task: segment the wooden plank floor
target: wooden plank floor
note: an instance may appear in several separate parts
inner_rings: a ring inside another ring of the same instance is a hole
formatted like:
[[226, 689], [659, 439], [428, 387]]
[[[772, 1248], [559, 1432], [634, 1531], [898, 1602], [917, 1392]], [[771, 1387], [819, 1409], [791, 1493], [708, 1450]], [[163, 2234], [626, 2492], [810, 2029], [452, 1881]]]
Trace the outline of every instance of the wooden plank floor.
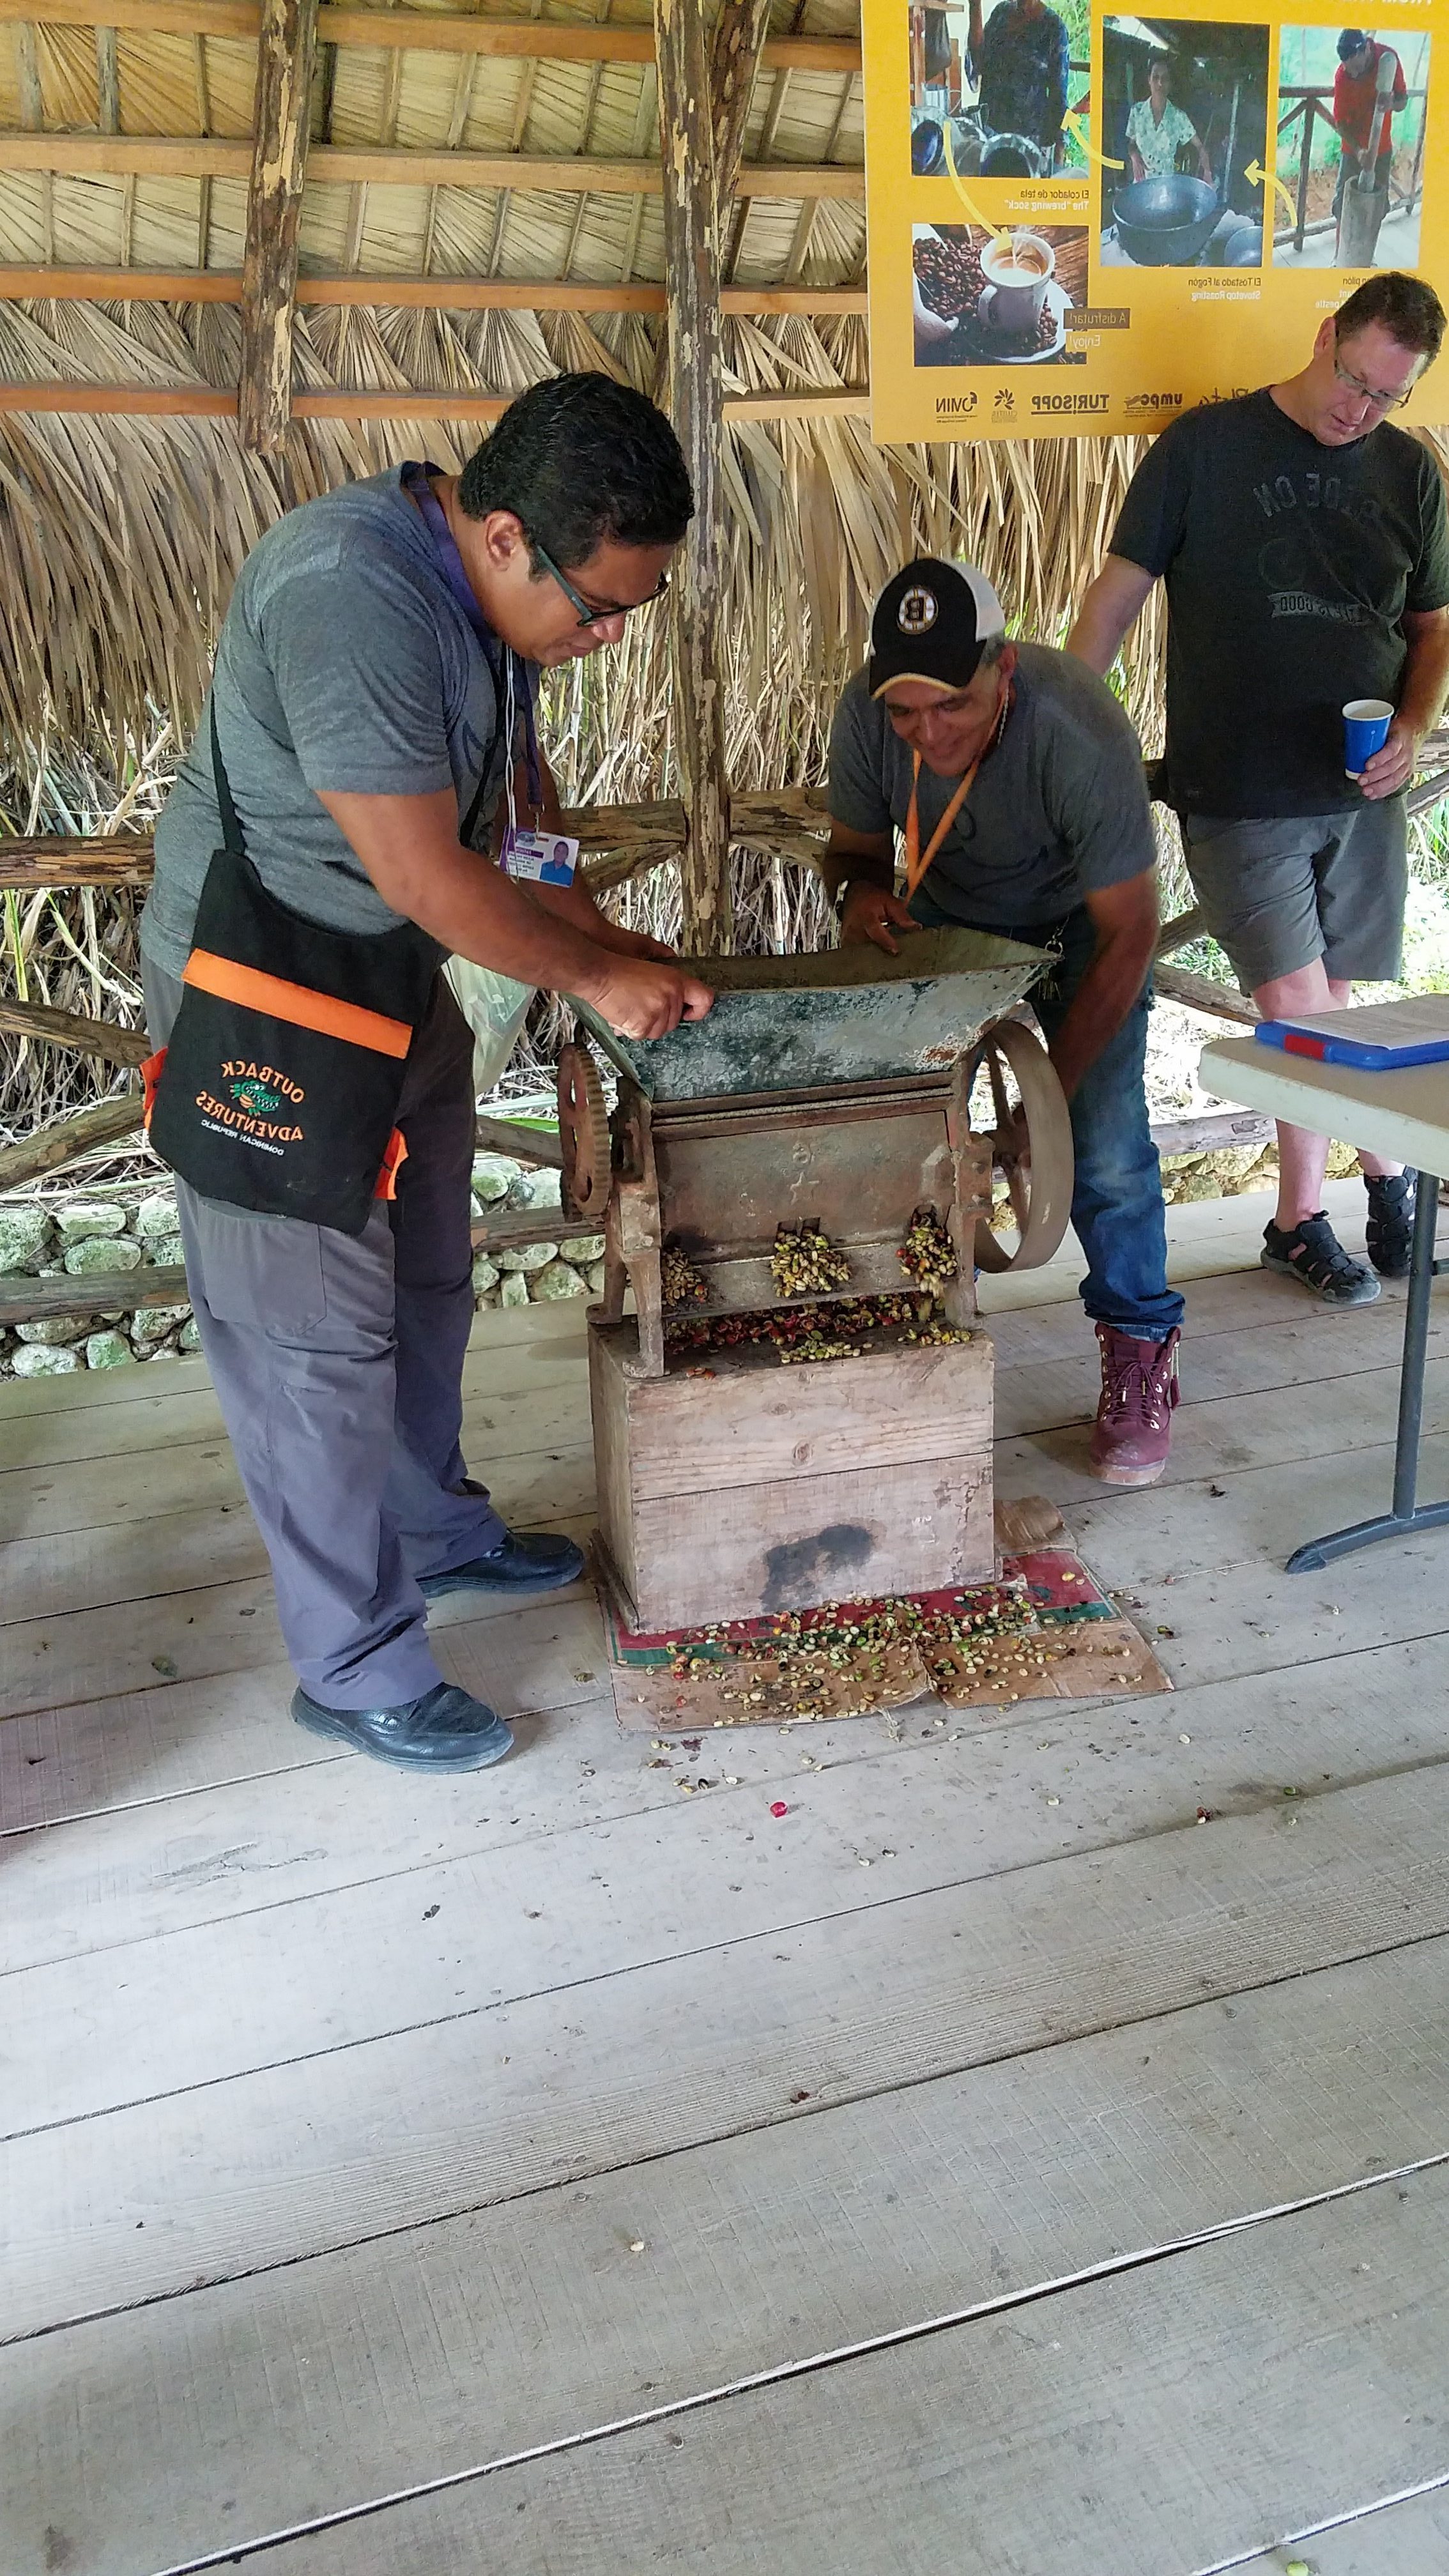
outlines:
[[[658, 2565], [728, 2576], [1268, 2576], [1298, 2556], [1319, 2576], [1419, 2576], [1449, 2565], [1449, 1532], [1289, 1579], [1282, 1561], [1296, 1539], [1375, 1507], [1387, 1489], [1403, 1302], [1333, 1317], [1253, 1268], [1265, 1202], [1172, 1212], [1189, 1318], [1171, 1476], [1149, 1494], [1109, 1492], [1084, 1472], [1096, 1357], [1064, 1265], [997, 1309], [999, 1490], [1053, 1496], [1096, 1572], [1131, 1604], [1176, 1683], [1172, 1696], [737, 1734], [664, 1759], [614, 1725], [596, 1611], [585, 1591], [493, 1612], [453, 1595], [435, 1616], [445, 1667], [517, 1721], [518, 1755], [479, 1778], [414, 1782], [298, 1733], [265, 1570], [200, 1362], [6, 1387], [0, 1412], [0, 2566], [6, 2576], [177, 2576], [240, 2562], [264, 2576], [638, 2576]], [[509, 1513], [582, 1531], [592, 1504], [580, 1310], [566, 1306], [489, 1317], [467, 1361], [468, 1441]], [[1432, 1331], [1423, 1489], [1449, 1487], [1449, 1305]]]

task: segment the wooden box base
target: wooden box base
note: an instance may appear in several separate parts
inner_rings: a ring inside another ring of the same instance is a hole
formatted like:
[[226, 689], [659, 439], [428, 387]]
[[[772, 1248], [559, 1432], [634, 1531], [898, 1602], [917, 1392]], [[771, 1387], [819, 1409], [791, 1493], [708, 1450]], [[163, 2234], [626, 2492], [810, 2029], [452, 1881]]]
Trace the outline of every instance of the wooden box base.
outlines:
[[856, 1359], [788, 1366], [757, 1346], [710, 1355], [707, 1374], [677, 1364], [659, 1378], [639, 1377], [637, 1326], [590, 1320], [590, 1377], [602, 1543], [622, 1613], [632, 1628], [654, 1632], [880, 1594], [918, 1592], [990, 1579], [994, 1569], [991, 1463], [993, 1346], [985, 1335], [940, 1348], [893, 1341]]

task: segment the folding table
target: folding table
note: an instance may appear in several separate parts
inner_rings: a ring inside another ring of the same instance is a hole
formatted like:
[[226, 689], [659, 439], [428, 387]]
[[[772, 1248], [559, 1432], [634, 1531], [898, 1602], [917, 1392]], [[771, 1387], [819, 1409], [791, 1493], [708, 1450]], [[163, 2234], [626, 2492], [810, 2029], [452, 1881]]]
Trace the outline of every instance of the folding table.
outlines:
[[1288, 1571], [1318, 1570], [1331, 1560], [1381, 1540], [1449, 1523], [1449, 1501], [1415, 1505], [1432, 1278], [1449, 1266], [1434, 1259], [1440, 1175], [1449, 1170], [1449, 1061], [1378, 1072], [1286, 1054], [1255, 1039], [1219, 1041], [1203, 1050], [1199, 1078], [1206, 1091], [1414, 1167], [1420, 1174], [1408, 1289], [1391, 1510], [1301, 1545], [1288, 1560]]

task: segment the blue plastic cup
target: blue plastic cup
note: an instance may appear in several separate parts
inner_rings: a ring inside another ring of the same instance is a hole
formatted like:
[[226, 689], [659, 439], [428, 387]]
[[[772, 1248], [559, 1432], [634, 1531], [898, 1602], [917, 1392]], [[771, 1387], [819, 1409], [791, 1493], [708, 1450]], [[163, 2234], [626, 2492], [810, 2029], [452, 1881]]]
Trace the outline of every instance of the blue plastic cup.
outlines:
[[1360, 776], [1367, 762], [1385, 743], [1395, 710], [1388, 702], [1375, 699], [1362, 699], [1349, 702], [1342, 708], [1345, 736], [1345, 768], [1348, 775], [1355, 778]]

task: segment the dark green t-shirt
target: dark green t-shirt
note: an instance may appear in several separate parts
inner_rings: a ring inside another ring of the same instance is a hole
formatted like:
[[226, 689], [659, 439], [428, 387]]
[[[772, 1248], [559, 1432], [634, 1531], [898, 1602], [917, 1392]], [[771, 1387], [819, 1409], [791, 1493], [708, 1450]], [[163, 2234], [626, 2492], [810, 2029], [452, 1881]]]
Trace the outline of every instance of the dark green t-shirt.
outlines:
[[1325, 447], [1288, 417], [1264, 390], [1187, 414], [1159, 438], [1133, 479], [1111, 539], [1111, 551], [1165, 580], [1168, 601], [1167, 754], [1170, 795], [1178, 810], [1241, 818], [1337, 812], [1359, 803], [1358, 789], [1344, 775], [1341, 706], [1359, 696], [1397, 702], [1406, 650], [1401, 617], [1449, 605], [1449, 545], [1442, 478], [1426, 447], [1385, 422], [1348, 447]]

